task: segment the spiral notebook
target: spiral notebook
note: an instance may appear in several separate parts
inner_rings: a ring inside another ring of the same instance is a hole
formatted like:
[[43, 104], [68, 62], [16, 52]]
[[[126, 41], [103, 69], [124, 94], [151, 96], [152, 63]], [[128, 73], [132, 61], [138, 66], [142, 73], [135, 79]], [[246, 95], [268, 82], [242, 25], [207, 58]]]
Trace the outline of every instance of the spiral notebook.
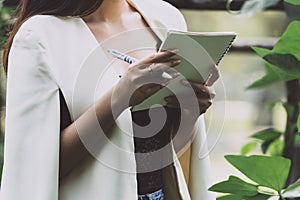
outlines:
[[232, 32], [191, 32], [169, 31], [166, 38], [162, 43], [159, 50], [164, 50], [173, 48], [177, 48], [180, 52], [173, 58], [177, 58], [181, 59], [181, 63], [174, 68], [182, 75], [172, 80], [171, 80], [169, 84], [148, 98], [138, 105], [134, 106], [131, 111], [135, 111], [147, 109], [151, 107], [163, 106], [166, 105], [164, 98], [172, 94], [179, 95], [187, 89], [181, 82], [182, 79], [186, 79], [201, 82], [205, 82], [211, 73], [211, 66], [219, 64], [221, 60], [228, 51], [232, 43], [236, 37], [236, 33]]

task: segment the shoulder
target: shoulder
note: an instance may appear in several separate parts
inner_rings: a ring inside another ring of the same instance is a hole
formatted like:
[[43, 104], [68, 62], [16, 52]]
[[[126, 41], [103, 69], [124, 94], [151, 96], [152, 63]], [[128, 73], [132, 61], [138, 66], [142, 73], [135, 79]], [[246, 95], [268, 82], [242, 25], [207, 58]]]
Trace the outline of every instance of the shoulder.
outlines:
[[45, 15], [35, 15], [26, 20], [20, 27], [16, 36], [22, 35], [23, 34], [27, 32], [41, 32], [52, 23], [54, 22], [56, 18], [55, 16]]
[[43, 26], [41, 25], [45, 23], [46, 16], [39, 15], [28, 18], [23, 24], [22, 24], [14, 37], [13, 46], [20, 46], [34, 48], [38, 47], [38, 44], [40, 40], [41, 39], [39, 35], [43, 35], [38, 33], [41, 32]]
[[14, 45], [18, 44], [27, 45], [33, 46], [38, 44], [45, 43], [45, 41], [51, 41], [58, 33], [59, 31], [62, 36], [71, 26], [76, 27], [76, 22], [77, 24], [79, 20], [77, 20], [73, 17], [60, 17], [49, 15], [35, 15], [26, 20], [20, 27], [17, 33], [14, 38]]
[[20, 30], [24, 29], [37, 30], [44, 30], [48, 28], [50, 26], [56, 26], [63, 25], [67, 23], [70, 23], [74, 21], [75, 17], [62, 17], [51, 15], [36, 15], [31, 17], [24, 22], [20, 28]]
[[175, 7], [169, 3], [165, 1], [161, 0], [130, 0], [147, 13], [151, 16], [152, 16], [154, 20], [157, 20], [168, 26], [168, 28], [174, 29], [185, 30], [186, 30], [186, 22], [184, 17], [180, 11]]
[[75, 20], [78, 18], [72, 17], [61, 17], [50, 15], [35, 15], [26, 20], [20, 27], [16, 36], [21, 35], [25, 33], [33, 32], [41, 37], [50, 37], [51, 35], [51, 31], [63, 31], [63, 30], [72, 26], [76, 25], [76, 21], [78, 23], [79, 20]]
[[[169, 3], [165, 1], [161, 0], [148, 0], [144, 1], [150, 3], [158, 9], [156, 10], [155, 11], [156, 14], [158, 12], [161, 16], [166, 18], [166, 16], [169, 20], [173, 19], [174, 20], [185, 21], [185, 20], [181, 12], [175, 7]], [[151, 9], [151, 7], [148, 8]], [[153, 13], [153, 10], [152, 11]]]
[[132, 0], [135, 1], [141, 4], [145, 4], [151, 10], [156, 12], [154, 13], [159, 13], [172, 14], [170, 15], [175, 16], [180, 17], [181, 15], [180, 11], [175, 7], [171, 4], [163, 0]]

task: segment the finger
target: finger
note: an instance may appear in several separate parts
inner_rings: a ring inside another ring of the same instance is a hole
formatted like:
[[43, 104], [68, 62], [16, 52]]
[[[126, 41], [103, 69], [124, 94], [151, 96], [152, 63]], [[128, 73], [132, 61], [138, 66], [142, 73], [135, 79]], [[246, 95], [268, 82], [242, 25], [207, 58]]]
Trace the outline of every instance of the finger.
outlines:
[[220, 77], [220, 73], [219, 70], [216, 65], [212, 65], [210, 68], [210, 71], [211, 73], [209, 77], [206, 81], [206, 85], [211, 86], [212, 86], [215, 81]]
[[197, 96], [204, 97], [209, 97], [213, 99], [216, 95], [216, 93], [214, 89], [214, 87], [208, 87], [208, 86], [198, 82], [192, 81], [184, 81], [183, 79], [183, 84], [187, 86], [192, 87], [197, 95]]
[[192, 87], [192, 88], [197, 96], [197, 97], [204, 98], [212, 98], [216, 95], [213, 93], [212, 93], [210, 89], [205, 85], [201, 83], [193, 81], [188, 81], [184, 79], [182, 80], [182, 84], [186, 86], [187, 87]]
[[159, 84], [146, 84], [142, 86], [137, 89], [138, 92], [143, 94], [146, 98], [149, 97], [161, 89], [163, 86]]
[[154, 64], [156, 65], [158, 70], [167, 70], [172, 68], [180, 64], [181, 62], [181, 60], [179, 59], [173, 59], [163, 62], [158, 63]]
[[215, 98], [216, 94], [216, 92], [213, 86], [212, 87], [208, 87], [210, 95], [210, 96], [212, 99]]
[[178, 53], [178, 50], [176, 49], [170, 49], [172, 50], [167, 50], [159, 52], [150, 56], [140, 60], [139, 63], [142, 64], [156, 63], [161, 62], [165, 60], [170, 58]]
[[165, 86], [169, 81], [179, 76], [181, 74], [176, 70], [171, 67], [178, 65], [180, 62], [180, 60], [174, 60], [166, 63], [153, 64], [144, 69], [140, 69], [143, 74], [144, 72], [143, 78], [141, 79], [144, 84], [150, 83], [154, 83], [161, 84]]
[[149, 67], [153, 74], [154, 75], [158, 76], [162, 77], [161, 76], [163, 72], [167, 73], [172, 76], [173, 79], [179, 75], [179, 72], [173, 68], [181, 63], [181, 60], [177, 59], [173, 59], [167, 62], [153, 64], [149, 66], [145, 70], [149, 71]]

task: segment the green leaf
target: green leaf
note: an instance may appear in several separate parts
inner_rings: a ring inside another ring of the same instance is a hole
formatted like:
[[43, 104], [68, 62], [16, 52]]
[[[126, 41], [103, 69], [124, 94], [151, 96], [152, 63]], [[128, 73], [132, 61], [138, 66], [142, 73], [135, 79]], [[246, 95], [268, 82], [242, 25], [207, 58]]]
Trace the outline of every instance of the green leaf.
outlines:
[[290, 160], [282, 157], [265, 156], [261, 156], [257, 155], [247, 157], [238, 155], [227, 155], [225, 157], [229, 163], [230, 163], [236, 168], [250, 179], [255, 182], [262, 186], [268, 187], [277, 191], [281, 191], [284, 186], [288, 176], [291, 164]]
[[258, 195], [251, 197], [242, 197], [243, 200], [267, 200], [271, 197], [268, 195], [262, 194], [258, 194]]
[[298, 77], [293, 74], [290, 74], [290, 72], [286, 71], [285, 70], [278, 67], [269, 63], [266, 63], [265, 68], [266, 74], [260, 79], [256, 81], [246, 88], [249, 89], [255, 89], [259, 88], [264, 87], [273, 83], [277, 82], [281, 80], [286, 81], [292, 80], [298, 78]]
[[285, 0], [284, 5], [285, 11], [287, 15], [290, 20], [291, 21], [296, 20], [300, 20], [300, 15], [299, 11], [300, 7], [300, 1], [298, 0]]
[[251, 141], [247, 143], [242, 147], [241, 151], [241, 155], [246, 155], [255, 150], [257, 146], [257, 141]]
[[277, 42], [272, 50], [272, 53], [283, 54], [290, 54], [296, 57], [297, 60], [300, 60], [300, 39], [299, 34], [300, 36], [300, 21], [294, 21], [290, 23], [286, 30], [282, 35], [278, 42]]
[[264, 76], [260, 79], [256, 81], [247, 87], [246, 89], [255, 89], [264, 87], [273, 83], [277, 82], [281, 80], [279, 76], [272, 68], [271, 64], [268, 64], [268, 62], [265, 66], [266, 75]]
[[298, 0], [285, 0], [285, 2], [296, 5], [300, 5], [300, 1]]
[[265, 56], [271, 53], [272, 51], [268, 49], [260, 47], [252, 47], [252, 48], [256, 53], [257, 54], [261, 57], [263, 58]]
[[293, 116], [295, 110], [294, 106], [288, 103], [284, 103], [283, 105], [286, 111], [288, 116]]
[[268, 128], [268, 129], [263, 130], [256, 133], [250, 136], [252, 138], [258, 139], [264, 141], [268, 141], [278, 139], [282, 134], [283, 133], [272, 128]]
[[269, 147], [271, 145], [274, 140], [268, 140], [270, 141], [266, 141], [261, 144], [261, 149], [263, 154], [266, 154]]
[[282, 140], [278, 139], [276, 140], [271, 142], [271, 145], [270, 143], [267, 149], [267, 153], [273, 156], [281, 156], [283, 152], [284, 146], [284, 144]]
[[295, 136], [295, 145], [296, 147], [300, 147], [300, 133], [298, 132]]
[[296, 79], [300, 77], [300, 62], [295, 56], [291, 54], [286, 54], [272, 53], [267, 55], [266, 55], [262, 58], [264, 59], [268, 62], [276, 66], [277, 66], [283, 70], [291, 76], [295, 78], [292, 79]]
[[217, 200], [240, 200], [243, 198], [241, 196], [235, 195], [227, 195], [225, 196], [217, 197]]
[[291, 72], [284, 69], [282, 69], [274, 65], [268, 63], [273, 73], [272, 73], [273, 75], [278, 77], [280, 79], [284, 81], [294, 80], [295, 78], [299, 78], [297, 77], [293, 74], [289, 73]]
[[293, 198], [300, 197], [300, 179], [297, 180], [297, 181], [289, 186], [283, 191], [282, 196], [285, 198]]
[[261, 149], [264, 154], [268, 153], [269, 154], [273, 156], [281, 156], [282, 154], [284, 145], [282, 141], [279, 139], [283, 133], [272, 128], [270, 128], [261, 131], [251, 136], [253, 138], [258, 139], [263, 141], [262, 146], [261, 144]]
[[250, 197], [235, 195], [229, 195], [218, 197], [217, 200], [266, 200], [270, 198], [270, 196], [261, 194], [259, 194], [252, 197]]
[[217, 200], [241, 200], [241, 197], [236, 195], [227, 195], [225, 196], [217, 197]]
[[295, 79], [300, 78], [300, 36], [299, 38], [300, 32], [300, 21], [294, 21], [289, 24], [286, 30], [282, 35], [278, 42], [277, 42], [272, 50], [264, 49], [266, 48], [253, 47], [253, 49], [258, 55], [264, 59], [270, 64], [266, 66], [266, 75], [260, 80], [249, 86], [250, 89], [255, 88], [262, 87], [277, 81], [280, 79], [286, 81]]
[[245, 196], [254, 196], [259, 193], [257, 191], [257, 186], [246, 182], [239, 178], [234, 176], [230, 176], [228, 180], [216, 184], [209, 188], [210, 191], [225, 193], [230, 193]]

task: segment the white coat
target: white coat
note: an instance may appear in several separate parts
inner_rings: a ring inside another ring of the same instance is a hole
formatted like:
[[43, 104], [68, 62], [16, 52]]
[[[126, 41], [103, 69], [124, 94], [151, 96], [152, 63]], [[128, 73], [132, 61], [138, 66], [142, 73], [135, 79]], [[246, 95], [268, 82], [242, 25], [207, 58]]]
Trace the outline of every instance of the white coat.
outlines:
[[[7, 86], [7, 100], [4, 167], [0, 196], [0, 200], [122, 200], [137, 200], [137, 186], [133, 146], [131, 115], [130, 110], [125, 110], [117, 120], [118, 128], [114, 129], [114, 136], [102, 149], [96, 157], [89, 158], [76, 168], [65, 178], [59, 181], [60, 110], [59, 90], [62, 92], [73, 120], [75, 120], [94, 103], [94, 94], [99, 77], [108, 63], [106, 56], [84, 21], [78, 17], [60, 17], [45, 15], [40, 15], [29, 18], [21, 27], [14, 39], [10, 53]], [[200, 150], [205, 150], [205, 133], [204, 118], [200, 117], [195, 127], [196, 137], [191, 146], [191, 157], [189, 181], [189, 185], [186, 184], [179, 162], [174, 153], [174, 162], [164, 174], [166, 199], [171, 200], [183, 199], [204, 200], [214, 199], [213, 195], [207, 191], [210, 183], [210, 166], [208, 157], [200, 159], [198, 155]], [[154, 28], [186, 30], [186, 24], [183, 17], [178, 10], [169, 4], [160, 0], [132, 0], [128, 2], [138, 10], [160, 39], [165, 38], [165, 32]], [[108, 83], [100, 87], [107, 89], [112, 86]], [[177, 190], [167, 189], [175, 185]], [[129, 137], [121, 132], [132, 133]]]

